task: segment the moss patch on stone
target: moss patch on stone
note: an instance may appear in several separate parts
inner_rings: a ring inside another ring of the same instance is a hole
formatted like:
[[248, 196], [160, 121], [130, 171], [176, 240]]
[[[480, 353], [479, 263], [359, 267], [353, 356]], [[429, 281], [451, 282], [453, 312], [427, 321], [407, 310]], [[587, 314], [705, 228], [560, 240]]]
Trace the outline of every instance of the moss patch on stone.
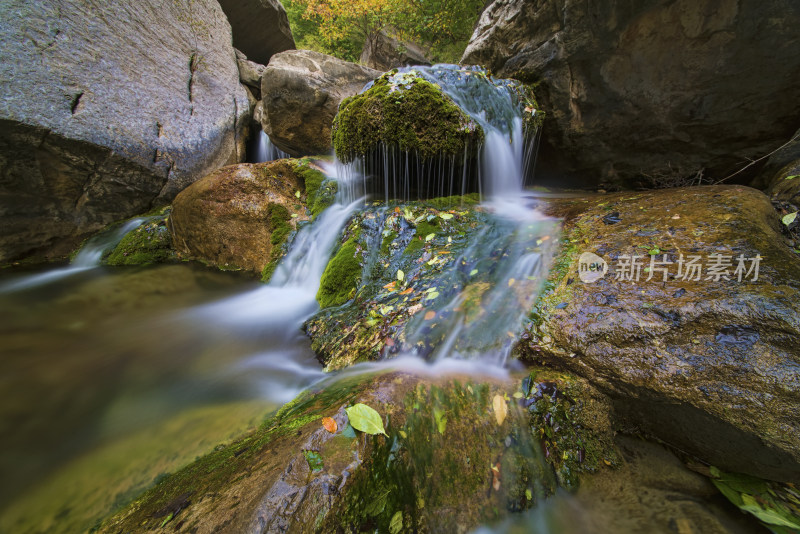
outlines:
[[396, 146], [402, 151], [414, 151], [423, 159], [444, 155], [463, 155], [466, 149], [475, 153], [484, 136], [483, 129], [467, 115], [437, 86], [419, 77], [415, 77], [412, 72], [402, 74], [392, 71], [380, 77], [371, 88], [361, 94], [343, 100], [333, 124], [332, 137], [336, 153], [342, 161], [346, 162], [369, 153], [382, 144]]
[[116, 266], [129, 265], [146, 265], [158, 263], [166, 263], [179, 261], [173, 247], [170, 233], [166, 224], [168, 213], [145, 222], [135, 229], [126, 234], [110, 254], [103, 259], [103, 264]]
[[269, 282], [278, 264], [287, 251], [286, 245], [289, 237], [294, 231], [294, 227], [290, 224], [291, 216], [287, 208], [279, 204], [268, 204], [268, 223], [271, 233], [270, 237], [271, 249], [269, 260], [261, 272], [261, 278], [263, 282]]
[[357, 256], [356, 238], [351, 236], [339, 249], [327, 266], [321, 278], [320, 287], [317, 294], [317, 300], [322, 308], [342, 305], [353, 297], [361, 277], [361, 264]]
[[306, 199], [306, 206], [312, 217], [314, 219], [323, 211], [334, 203], [338, 189], [338, 183], [333, 179], [327, 177], [323, 172], [311, 165], [312, 161], [306, 157], [295, 161], [295, 171], [301, 178], [304, 184]]

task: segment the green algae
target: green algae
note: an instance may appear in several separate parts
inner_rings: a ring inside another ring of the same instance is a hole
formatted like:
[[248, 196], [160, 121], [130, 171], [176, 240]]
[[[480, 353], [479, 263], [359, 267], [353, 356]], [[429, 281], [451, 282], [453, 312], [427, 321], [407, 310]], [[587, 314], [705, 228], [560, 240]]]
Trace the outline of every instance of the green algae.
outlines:
[[326, 267], [322, 275], [317, 296], [317, 300], [322, 308], [342, 305], [353, 297], [359, 283], [362, 269], [360, 261], [357, 257], [358, 251], [356, 244], [356, 238], [352, 237], [342, 245]]
[[151, 264], [177, 262], [178, 258], [172, 245], [171, 235], [167, 226], [166, 221], [170, 210], [166, 211], [156, 218], [147, 221], [124, 236], [117, 246], [108, 255], [103, 258], [102, 263], [115, 266], [147, 265]]

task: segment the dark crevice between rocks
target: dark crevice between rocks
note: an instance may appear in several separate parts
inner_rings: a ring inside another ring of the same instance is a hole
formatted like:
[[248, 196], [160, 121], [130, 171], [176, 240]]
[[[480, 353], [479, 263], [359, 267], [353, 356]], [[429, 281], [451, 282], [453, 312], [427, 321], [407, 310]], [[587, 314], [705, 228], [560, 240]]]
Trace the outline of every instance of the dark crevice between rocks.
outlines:
[[[189, 67], [190, 75], [187, 86], [188, 98], [189, 102], [193, 105], [193, 86], [194, 82], [195, 74], [198, 68], [199, 60], [197, 52], [193, 52], [190, 57], [189, 62]], [[194, 108], [191, 104], [190, 109], [190, 114], [193, 115], [194, 113]]]

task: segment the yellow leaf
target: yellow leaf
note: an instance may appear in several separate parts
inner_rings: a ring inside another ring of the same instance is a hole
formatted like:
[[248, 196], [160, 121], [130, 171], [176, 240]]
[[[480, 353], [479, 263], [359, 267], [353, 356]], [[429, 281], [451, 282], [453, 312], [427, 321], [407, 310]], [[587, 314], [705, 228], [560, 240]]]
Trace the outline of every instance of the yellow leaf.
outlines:
[[502, 425], [507, 415], [507, 404], [505, 399], [500, 395], [495, 395], [493, 399], [493, 407], [498, 425]]

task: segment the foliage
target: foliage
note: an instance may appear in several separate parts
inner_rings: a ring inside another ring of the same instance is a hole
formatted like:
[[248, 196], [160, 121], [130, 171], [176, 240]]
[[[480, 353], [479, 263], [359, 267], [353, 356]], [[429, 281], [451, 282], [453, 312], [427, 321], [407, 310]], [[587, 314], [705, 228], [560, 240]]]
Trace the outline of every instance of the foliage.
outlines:
[[405, 40], [420, 44], [425, 48], [430, 59], [437, 62], [457, 62], [464, 50], [484, 5], [481, 0], [286, 0], [284, 4], [298, 48], [314, 50], [335, 56], [348, 61], [358, 61], [363, 48], [383, 30]]
[[346, 412], [351, 425], [355, 429], [371, 435], [381, 434], [386, 435], [383, 423], [380, 414], [375, 410], [369, 406], [361, 403], [359, 403], [346, 409]]

